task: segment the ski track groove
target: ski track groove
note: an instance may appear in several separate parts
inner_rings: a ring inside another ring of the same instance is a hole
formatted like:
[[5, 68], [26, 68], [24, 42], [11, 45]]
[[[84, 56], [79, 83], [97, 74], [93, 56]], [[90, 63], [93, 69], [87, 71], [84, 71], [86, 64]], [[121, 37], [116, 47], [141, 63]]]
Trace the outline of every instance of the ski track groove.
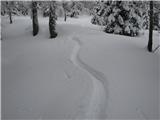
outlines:
[[[93, 68], [84, 62], [80, 57], [80, 52], [81, 48], [83, 45], [82, 41], [80, 41], [79, 37], [78, 37], [75, 35], [73, 35], [70, 39], [77, 43], [76, 44], [73, 49], [70, 59], [70, 62], [87, 73], [90, 77], [92, 79], [93, 87], [93, 91], [90, 100], [90, 102], [85, 115], [79, 113], [77, 114], [82, 115], [77, 117], [91, 119], [101, 119], [107, 118], [107, 105], [109, 97], [108, 82], [106, 76], [101, 72]], [[148, 120], [146, 116], [143, 112], [140, 107], [137, 107], [136, 111], [137, 111], [138, 116], [143, 120]], [[84, 110], [79, 111], [83, 113], [84, 113]]]
[[[95, 119], [106, 118], [107, 102], [108, 94], [108, 90], [106, 84], [107, 80], [105, 75], [101, 72], [98, 71], [87, 64], [81, 60], [80, 55], [80, 51], [83, 44], [82, 43], [79, 38], [74, 35], [69, 38], [72, 40], [77, 43], [76, 44], [73, 49], [70, 59], [71, 63], [75, 65], [77, 67], [84, 71], [89, 75], [92, 80], [93, 86], [93, 90], [91, 94], [90, 100], [89, 101], [89, 105], [87, 105], [86, 104], [85, 109], [87, 109], [86, 113], [84, 115], [80, 113], [76, 113], [80, 116], [77, 116], [77, 120], [80, 117], [90, 119]], [[81, 110], [78, 112], [82, 112], [85, 110]]]

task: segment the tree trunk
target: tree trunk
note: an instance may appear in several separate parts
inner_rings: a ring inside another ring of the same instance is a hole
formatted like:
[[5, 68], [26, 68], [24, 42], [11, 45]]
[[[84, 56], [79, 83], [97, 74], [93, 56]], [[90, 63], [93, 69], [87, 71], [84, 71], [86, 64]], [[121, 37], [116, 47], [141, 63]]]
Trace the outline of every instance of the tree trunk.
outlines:
[[13, 23], [12, 18], [12, 11], [9, 7], [9, 16], [10, 24], [12, 24]]
[[58, 35], [57, 34], [55, 30], [56, 24], [56, 20], [55, 7], [55, 1], [52, 1], [50, 4], [49, 18], [49, 28], [50, 34], [50, 38], [54, 38]]
[[32, 16], [33, 30], [33, 36], [37, 35], [39, 31], [38, 17], [37, 10], [37, 2], [33, 1], [35, 2], [32, 2]]
[[9, 1], [7, 2], [6, 0], [6, 5], [8, 10], [9, 20], [11, 25], [13, 23], [12, 18], [12, 6], [13, 8], [12, 4], [13, 6], [13, 1]]
[[64, 21], [66, 21], [67, 17], [66, 12], [64, 12], [65, 17], [64, 15]]
[[149, 36], [148, 47], [148, 51], [151, 52], [152, 52], [152, 46], [153, 42], [152, 44], [153, 38], [153, 1], [150, 1], [150, 12], [149, 16], [150, 14], [150, 19], [149, 32]]
[[64, 12], [64, 21], [68, 20], [67, 19], [66, 9], [67, 5], [66, 7], [67, 3], [63, 2], [62, 4]]

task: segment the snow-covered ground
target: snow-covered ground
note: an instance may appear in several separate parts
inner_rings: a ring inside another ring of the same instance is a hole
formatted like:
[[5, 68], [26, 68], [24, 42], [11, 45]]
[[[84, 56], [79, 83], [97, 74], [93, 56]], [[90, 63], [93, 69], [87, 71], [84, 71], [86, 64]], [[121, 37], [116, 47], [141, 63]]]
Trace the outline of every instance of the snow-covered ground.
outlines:
[[[101, 27], [90, 24], [90, 17], [83, 16], [78, 19], [68, 19], [65, 23], [62, 18], [59, 18], [57, 22], [57, 27], [58, 37], [55, 39], [49, 39], [48, 22], [48, 18], [39, 18], [40, 30], [38, 35], [34, 37], [32, 35], [32, 23], [30, 17], [16, 17], [13, 24], [9, 24], [5, 17], [2, 17], [2, 39], [1, 43], [2, 53], [1, 57], [2, 69], [2, 118], [11, 119], [79, 119], [90, 118], [99, 119], [103, 118], [110, 119], [142, 119], [146, 120], [153, 119], [158, 119], [158, 115], [159, 111], [158, 106], [159, 74], [159, 52], [152, 53], [148, 53], [145, 47], [146, 47], [148, 41], [147, 36], [147, 32], [139, 37], [129, 37], [117, 35], [107, 34], [103, 32]], [[158, 32], [154, 32], [154, 43], [158, 44], [159, 36]]]

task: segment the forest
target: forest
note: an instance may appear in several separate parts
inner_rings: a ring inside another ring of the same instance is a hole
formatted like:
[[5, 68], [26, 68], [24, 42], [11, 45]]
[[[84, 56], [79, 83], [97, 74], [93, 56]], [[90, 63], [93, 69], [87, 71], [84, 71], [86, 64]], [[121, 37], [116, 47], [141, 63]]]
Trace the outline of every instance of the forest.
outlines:
[[[101, 1], [60, 1], [62, 2], [56, 1], [53, 2], [49, 1], [45, 2], [43, 1], [36, 2], [26, 1], [2, 1], [2, 5], [1, 14], [2, 16], [7, 15], [9, 15], [10, 23], [12, 23], [12, 16], [16, 15], [17, 16], [23, 15], [24, 16], [30, 15], [32, 17], [33, 15], [33, 35], [36, 35], [38, 32], [38, 14], [44, 17], [50, 17], [49, 20], [50, 37], [53, 38], [57, 36], [57, 32], [54, 32], [55, 30], [56, 21], [57, 17], [61, 17], [64, 16], [64, 21], [66, 21], [67, 17], [71, 17], [78, 18], [79, 15], [86, 14], [93, 16], [90, 23], [106, 27], [104, 27], [104, 32], [130, 36], [136, 36], [140, 34], [140, 30], [143, 29], [149, 29], [149, 14], [150, 16], [149, 9], [149, 1], [127, 1], [129, 2], [123, 1], [103, 1], [99, 0]], [[153, 10], [153, 29], [156, 30], [160, 30], [159, 20], [160, 18], [160, 5], [158, 1], [154, 1]]]
[[148, 120], [154, 119], [158, 120], [160, 117], [159, 111], [160, 107], [160, 65], [160, 1], [147, 1], [143, 0], [133, 1], [106, 0], [84, 1], [65, 0], [57, 1], [39, 1], [33, 0], [23, 1], [1, 1], [1, 42], [1, 94], [2, 106], [1, 113], [2, 119], [31, 119], [35, 120], [58, 119], [71, 119], [75, 120], [82, 119], [94, 119], [98, 120], [103, 119], [125, 119]]

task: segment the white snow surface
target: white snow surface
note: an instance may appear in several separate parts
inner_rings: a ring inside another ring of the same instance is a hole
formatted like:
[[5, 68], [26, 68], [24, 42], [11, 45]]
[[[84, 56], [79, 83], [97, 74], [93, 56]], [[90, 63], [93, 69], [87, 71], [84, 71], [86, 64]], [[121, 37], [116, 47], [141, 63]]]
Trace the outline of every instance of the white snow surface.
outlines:
[[[14, 17], [13, 25], [8, 23], [8, 18], [2, 16], [2, 35], [1, 48], [2, 86], [2, 119], [78, 119], [129, 119], [139, 119], [143, 120], [158, 119], [159, 111], [158, 107], [160, 103], [159, 102], [159, 52], [158, 50], [154, 53], [147, 52], [146, 47], [148, 40], [148, 33], [146, 30], [143, 35], [136, 37], [129, 37], [104, 33], [101, 27], [91, 24], [90, 21], [91, 17], [85, 16], [75, 19], [68, 18], [65, 23], [62, 18], [58, 18], [56, 29], [58, 33], [57, 39], [49, 39], [48, 18], [39, 18], [40, 31], [38, 35], [34, 37], [32, 35], [32, 20], [28, 17]], [[159, 34], [156, 30], [154, 33], [154, 47], [159, 43]]]

